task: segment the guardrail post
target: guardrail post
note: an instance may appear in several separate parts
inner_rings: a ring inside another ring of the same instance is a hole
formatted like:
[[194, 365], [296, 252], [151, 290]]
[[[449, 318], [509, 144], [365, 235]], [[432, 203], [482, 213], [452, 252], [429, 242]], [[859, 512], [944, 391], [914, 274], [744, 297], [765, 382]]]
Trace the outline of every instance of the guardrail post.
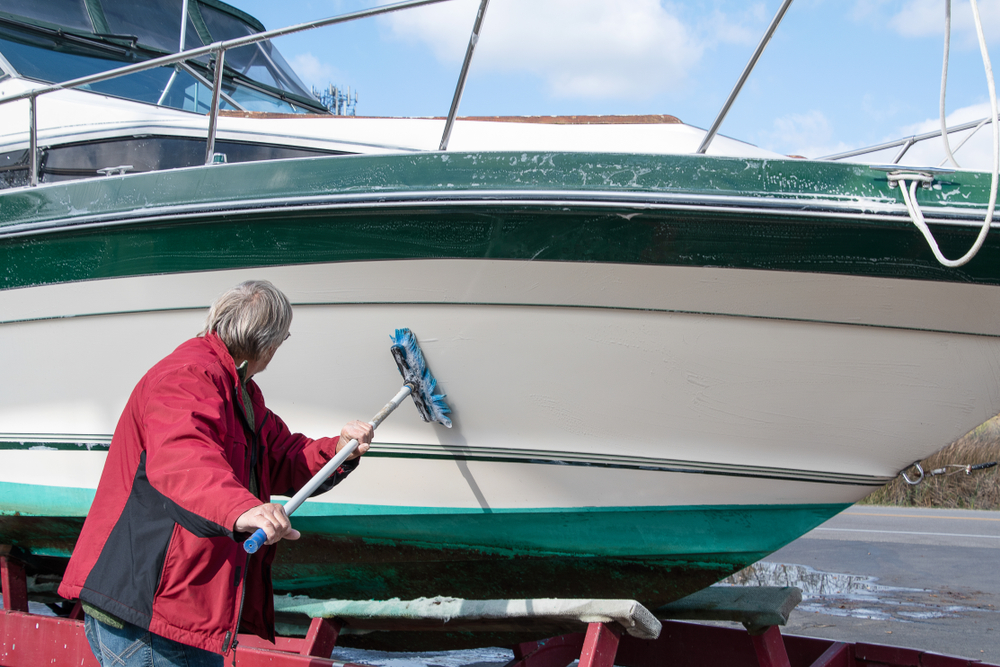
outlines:
[[706, 134], [696, 152], [698, 154], [704, 154], [713, 140], [727, 114], [747, 79], [769, 42], [792, 0], [785, 0], [782, 4], [750, 59], [737, 82], [709, 130]]
[[205, 164], [212, 164], [214, 159], [216, 132], [219, 109], [224, 66], [225, 49], [219, 49], [216, 54], [215, 67], [215, 75], [214, 79], [212, 103], [209, 118], [209, 126], [206, 150], [206, 157]]
[[462, 97], [471, 62], [479, 37], [489, 0], [481, 0], [481, 2], [466, 53], [443, 133], [438, 150], [445, 151], [448, 145], [460, 102]]
[[29, 97], [29, 157], [30, 161], [29, 174], [29, 183], [33, 187], [38, 185], [38, 166], [37, 143], [37, 96], [33, 95]]

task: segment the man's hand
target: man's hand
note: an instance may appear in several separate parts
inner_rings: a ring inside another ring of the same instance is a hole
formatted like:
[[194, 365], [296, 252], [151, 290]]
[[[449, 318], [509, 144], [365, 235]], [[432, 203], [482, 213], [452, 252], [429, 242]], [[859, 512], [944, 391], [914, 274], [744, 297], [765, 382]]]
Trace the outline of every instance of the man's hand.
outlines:
[[297, 540], [300, 536], [300, 532], [293, 528], [283, 506], [279, 504], [267, 503], [250, 509], [238, 518], [235, 525], [235, 532], [253, 533], [258, 528], [263, 529], [267, 536], [266, 544], [271, 545], [282, 539]]
[[338, 453], [344, 447], [353, 439], [359, 440], [359, 445], [355, 452], [347, 459], [353, 459], [362, 455], [368, 451], [374, 434], [374, 428], [370, 423], [359, 421], [352, 421], [343, 427], [337, 446]]

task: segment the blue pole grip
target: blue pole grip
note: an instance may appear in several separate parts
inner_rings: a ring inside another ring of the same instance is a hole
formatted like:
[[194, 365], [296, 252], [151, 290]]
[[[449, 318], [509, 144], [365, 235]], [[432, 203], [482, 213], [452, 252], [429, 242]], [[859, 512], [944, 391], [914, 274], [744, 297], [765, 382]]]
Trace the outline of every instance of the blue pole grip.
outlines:
[[263, 546], [267, 539], [266, 534], [263, 529], [257, 529], [250, 538], [243, 542], [243, 549], [249, 554], [255, 553]]

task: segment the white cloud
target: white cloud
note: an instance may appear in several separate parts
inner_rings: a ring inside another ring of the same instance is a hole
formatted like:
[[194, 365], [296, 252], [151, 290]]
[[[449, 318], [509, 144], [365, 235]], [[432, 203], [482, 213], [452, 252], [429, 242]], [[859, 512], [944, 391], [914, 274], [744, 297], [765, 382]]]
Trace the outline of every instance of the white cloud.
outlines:
[[307, 86], [314, 86], [318, 89], [324, 88], [331, 82], [336, 83], [335, 78], [337, 71], [330, 65], [321, 61], [311, 53], [306, 52], [292, 57], [290, 63], [292, 68]]
[[[888, 25], [899, 34], [906, 37], [943, 36], [944, 18], [944, 4], [939, 0], [909, 0], [888, 20]], [[951, 11], [952, 19], [952, 43], [972, 46], [978, 43], [975, 31], [973, 16], [969, 3], [963, 2], [953, 2]], [[1000, 41], [1000, 0], [979, 0], [978, 4], [985, 37], [991, 44]]]
[[758, 3], [747, 7], [738, 15], [734, 17], [716, 9], [700, 23], [699, 27], [706, 40], [710, 44], [718, 43], [733, 44], [748, 46], [756, 46], [763, 35], [764, 26], [768, 25], [770, 19], [763, 4]]
[[[971, 132], [953, 133], [949, 135], [949, 142], [956, 158], [962, 168], [990, 171], [993, 165], [993, 138], [991, 125], [987, 123], [973, 135], [961, 149], [956, 149], [962, 141]], [[944, 160], [945, 154], [941, 137], [937, 137], [917, 143], [908, 150], [901, 163], [909, 165], [936, 166]], [[946, 122], [949, 127], [990, 117], [990, 103], [980, 103], [955, 110], [946, 116]], [[900, 133], [892, 139], [922, 134], [940, 129], [940, 122], [937, 117], [901, 128]]]
[[[546, 82], [550, 94], [557, 97], [604, 98], [617, 96], [650, 97], [676, 86], [699, 60], [708, 41], [657, 0], [496, 0], [490, 4], [472, 67], [478, 71], [530, 73]], [[441, 62], [462, 62], [479, 2], [461, 0], [411, 11], [392, 14], [381, 19], [393, 37], [416, 43], [426, 43]], [[731, 24], [723, 24], [714, 38], [720, 41], [743, 40], [747, 37]]]
[[875, 121], [880, 122], [885, 121], [899, 114], [900, 110], [900, 106], [899, 101], [891, 98], [887, 100], [878, 95], [871, 93], [867, 93], [862, 97], [861, 108], [867, 116]]
[[773, 130], [762, 134], [761, 146], [771, 150], [790, 155], [798, 155], [813, 158], [845, 151], [851, 148], [842, 142], [834, 142], [832, 125], [822, 111], [812, 110], [805, 113], [797, 113], [785, 115], [774, 120]]

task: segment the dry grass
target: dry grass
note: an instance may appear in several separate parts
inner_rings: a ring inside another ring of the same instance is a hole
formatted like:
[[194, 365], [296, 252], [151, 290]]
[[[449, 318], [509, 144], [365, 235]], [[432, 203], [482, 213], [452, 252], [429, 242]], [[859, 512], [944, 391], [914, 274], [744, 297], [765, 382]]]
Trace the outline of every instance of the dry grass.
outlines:
[[[863, 504], [995, 510], [1000, 509], [1000, 466], [985, 470], [975, 471], [968, 475], [962, 470], [954, 474], [938, 476], [926, 476], [923, 482], [916, 486], [907, 485], [901, 476], [862, 500]], [[1000, 460], [1000, 415], [951, 444], [921, 462], [924, 472], [950, 464], [975, 464]], [[911, 469], [906, 472], [912, 479], [916, 474], [916, 470]]]

